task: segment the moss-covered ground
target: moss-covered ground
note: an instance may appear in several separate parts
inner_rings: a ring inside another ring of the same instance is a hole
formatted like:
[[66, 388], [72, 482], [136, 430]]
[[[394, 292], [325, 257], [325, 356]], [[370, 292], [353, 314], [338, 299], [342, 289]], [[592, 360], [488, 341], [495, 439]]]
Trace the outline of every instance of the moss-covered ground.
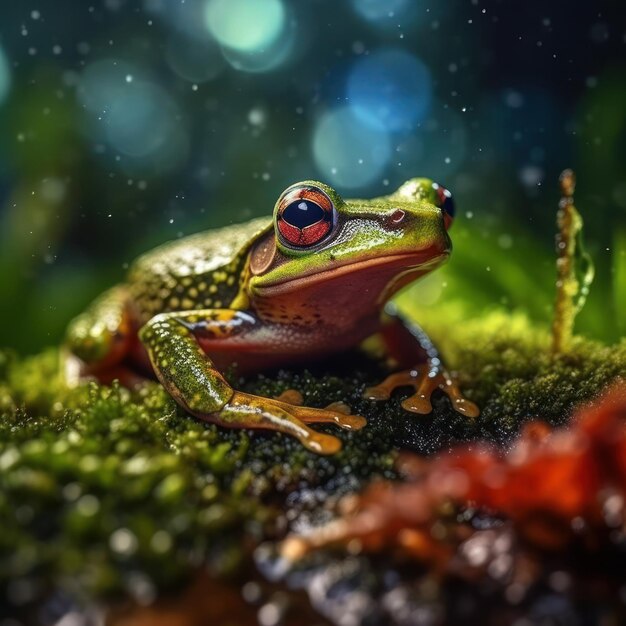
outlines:
[[394, 477], [394, 456], [401, 447], [428, 454], [461, 440], [485, 439], [506, 445], [526, 420], [539, 417], [557, 426], [566, 422], [575, 405], [594, 396], [615, 378], [626, 373], [626, 340], [612, 347], [577, 338], [569, 354], [553, 359], [548, 353], [549, 338], [545, 329], [533, 327], [523, 315], [496, 311], [468, 320], [453, 304], [442, 311], [425, 312], [419, 317], [457, 374], [468, 397], [481, 405], [481, 417], [472, 421], [452, 411], [445, 397], [437, 398], [433, 415], [422, 417], [406, 413], [399, 407], [404, 394], [398, 393], [388, 402], [376, 404], [360, 398], [365, 386], [377, 382], [384, 373], [383, 365], [356, 352], [307, 369], [274, 372], [234, 382], [244, 390], [272, 397], [293, 386], [303, 391], [306, 404], [319, 407], [341, 399], [369, 420], [367, 428], [354, 434], [338, 433], [346, 445], [339, 455], [321, 458], [304, 450], [296, 441], [280, 435], [224, 430], [188, 417], [155, 382], [133, 391], [91, 383], [68, 391], [60, 381], [58, 352], [52, 349], [30, 358], [18, 358], [10, 350], [0, 351], [0, 577], [2, 614], [39, 600], [53, 590], [86, 599], [130, 595], [146, 602], [162, 590], [174, 588], [203, 566], [221, 574], [236, 571], [252, 547], [264, 539], [279, 536], [300, 509], [316, 511], [324, 501], [357, 489], [374, 476]]

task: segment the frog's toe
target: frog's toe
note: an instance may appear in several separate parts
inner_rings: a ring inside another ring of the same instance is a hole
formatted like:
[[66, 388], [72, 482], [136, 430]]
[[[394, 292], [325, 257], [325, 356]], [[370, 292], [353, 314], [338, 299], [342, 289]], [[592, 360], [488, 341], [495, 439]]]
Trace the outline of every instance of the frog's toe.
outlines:
[[380, 401], [389, 400], [391, 393], [386, 388], [381, 385], [374, 386], [368, 387], [364, 390], [363, 395], [365, 399], [376, 401]]
[[389, 398], [394, 390], [400, 387], [412, 387], [415, 393], [407, 398], [402, 402], [402, 407], [409, 412], [425, 415], [431, 413], [433, 409], [431, 398], [432, 394], [438, 389], [444, 392], [449, 398], [455, 410], [469, 417], [477, 417], [480, 413], [478, 406], [465, 398], [456, 383], [444, 369], [434, 370], [427, 366], [416, 368], [403, 372], [399, 372], [391, 375], [378, 385], [365, 390], [364, 397], [373, 400], [384, 400]]
[[310, 431], [310, 434], [305, 438], [300, 439], [300, 442], [309, 450], [315, 453], [325, 455], [331, 455], [340, 451], [342, 447], [342, 443], [341, 440], [334, 436], [316, 431]]
[[303, 394], [296, 389], [291, 388], [282, 392], [279, 396], [275, 397], [277, 401], [296, 406], [300, 406], [304, 403]]
[[345, 415], [351, 415], [351, 407], [343, 401], [338, 401], [329, 404], [324, 409], [330, 411], [335, 411], [341, 413]]
[[419, 382], [419, 375], [417, 370], [409, 370], [407, 371], [399, 372], [392, 374], [385, 379], [380, 384], [366, 388], [363, 395], [366, 399], [378, 401], [388, 400], [394, 390], [400, 387], [412, 386], [417, 389]]
[[474, 403], [464, 398], [460, 398], [453, 401], [453, 406], [457, 412], [461, 413], [469, 417], [474, 418], [480, 416], [480, 408]]
[[433, 409], [430, 397], [431, 396], [424, 393], [417, 392], [404, 400], [401, 404], [402, 408], [409, 412], [425, 415], [431, 413]]
[[309, 407], [294, 407], [293, 412], [296, 417], [306, 423], [332, 423], [346, 430], [359, 430], [365, 426], [367, 422], [362, 416], [350, 414], [350, 409], [344, 402], [333, 403], [324, 409], [313, 408]]
[[338, 416], [335, 417], [335, 423], [340, 427], [347, 430], [359, 430], [367, 425], [367, 420], [363, 417], [359, 415], [350, 415]]

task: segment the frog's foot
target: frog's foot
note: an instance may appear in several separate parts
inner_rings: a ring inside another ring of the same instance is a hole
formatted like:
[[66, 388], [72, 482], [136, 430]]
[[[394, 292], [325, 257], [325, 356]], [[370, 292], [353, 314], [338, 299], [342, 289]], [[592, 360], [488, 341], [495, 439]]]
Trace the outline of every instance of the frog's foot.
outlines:
[[360, 416], [345, 414], [345, 406], [323, 409], [298, 406], [281, 401], [261, 397], [235, 391], [233, 396], [219, 412], [206, 416], [209, 420], [225, 426], [241, 428], [276, 430], [295, 437], [308, 449], [319, 454], [334, 454], [341, 449], [341, 441], [336, 437], [310, 429], [306, 424], [315, 423], [331, 423], [349, 430], [358, 430], [366, 424], [365, 419]]
[[434, 367], [425, 364], [417, 368], [392, 374], [378, 385], [366, 389], [364, 393], [365, 398], [373, 400], [386, 400], [390, 398], [391, 394], [396, 388], [409, 386], [416, 390], [414, 394], [402, 402], [402, 407], [406, 410], [414, 413], [425, 414], [432, 412], [431, 396], [435, 390], [439, 389], [447, 395], [456, 411], [470, 417], [477, 417], [480, 412], [478, 406], [465, 398], [458, 386], [445, 369]]
[[[336, 401], [326, 406], [325, 411], [334, 413], [339, 413], [354, 418], [352, 422], [346, 418], [339, 421], [334, 418], [334, 423], [342, 428], [347, 429], [357, 430], [363, 427], [366, 423], [365, 419], [358, 416], [351, 416], [351, 407], [343, 401]], [[275, 400], [295, 406], [302, 407], [304, 403], [303, 394], [296, 389], [290, 388], [281, 393]], [[307, 419], [302, 418], [304, 422]]]

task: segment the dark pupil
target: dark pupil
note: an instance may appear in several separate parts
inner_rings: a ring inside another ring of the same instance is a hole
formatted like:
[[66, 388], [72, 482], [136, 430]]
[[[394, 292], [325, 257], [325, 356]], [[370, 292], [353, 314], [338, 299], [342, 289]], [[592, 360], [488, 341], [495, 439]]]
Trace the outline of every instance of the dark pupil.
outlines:
[[320, 206], [313, 202], [305, 199], [301, 199], [291, 203], [282, 213], [282, 218], [288, 223], [293, 226], [301, 229], [314, 224], [325, 218], [325, 212]]
[[450, 217], [454, 217], [455, 213], [455, 205], [453, 199], [449, 196], [444, 199], [443, 206], [443, 210], [447, 212]]

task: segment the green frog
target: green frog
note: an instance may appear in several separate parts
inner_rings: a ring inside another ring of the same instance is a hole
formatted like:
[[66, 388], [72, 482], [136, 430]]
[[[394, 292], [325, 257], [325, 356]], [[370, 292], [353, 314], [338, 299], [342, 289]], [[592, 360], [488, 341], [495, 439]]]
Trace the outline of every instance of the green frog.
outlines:
[[399, 366], [405, 368], [365, 391], [367, 399], [386, 400], [397, 386], [412, 386], [416, 392], [402, 403], [406, 410], [427, 415], [432, 409], [430, 396], [438, 388], [448, 395], [455, 409], [471, 417], [478, 414], [477, 406], [466, 400], [442, 364], [434, 345], [417, 325], [404, 319], [389, 301], [399, 290], [442, 264], [452, 252], [448, 230], [454, 218], [454, 204], [450, 191], [428, 179], [415, 177], [392, 194], [368, 200], [344, 200], [332, 187], [317, 181], [303, 181], [290, 186], [278, 197], [272, 218], [260, 218], [183, 238], [163, 245], [135, 260], [125, 282], [107, 291], [69, 325], [66, 340], [69, 378], [95, 377], [105, 383], [117, 379], [128, 385], [153, 373], [176, 401], [191, 414], [224, 427], [275, 430], [296, 437], [308, 450], [329, 455], [341, 449], [340, 438], [309, 428], [309, 424], [331, 423], [345, 429], [360, 430], [366, 421], [339, 402], [322, 409], [303, 406], [301, 395], [293, 390], [278, 398], [264, 398], [234, 390], [221, 373], [234, 363], [244, 373], [316, 359], [346, 350], [377, 334]]

